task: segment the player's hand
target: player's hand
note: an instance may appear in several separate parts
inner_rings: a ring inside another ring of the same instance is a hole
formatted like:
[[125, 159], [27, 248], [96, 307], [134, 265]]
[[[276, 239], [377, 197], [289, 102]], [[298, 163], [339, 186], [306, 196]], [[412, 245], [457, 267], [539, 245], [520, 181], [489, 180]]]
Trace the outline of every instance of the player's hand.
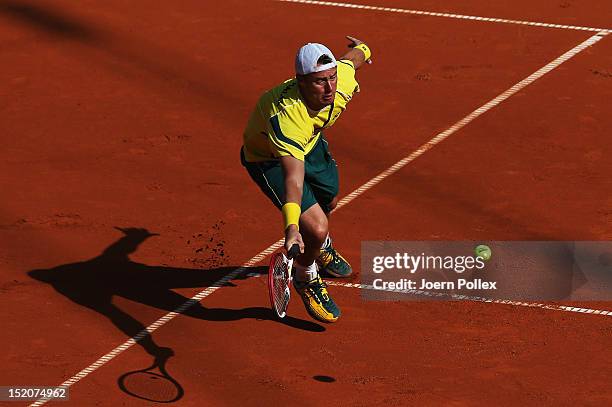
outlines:
[[300, 249], [300, 253], [304, 253], [304, 245], [301, 234], [299, 233], [297, 225], [289, 225], [285, 232], [285, 242], [284, 246], [287, 251], [294, 245], [292, 244], [298, 244]]
[[[364, 43], [364, 42], [354, 37], [350, 36], [347, 35], [346, 37], [350, 42], [348, 45], [349, 48], [353, 48], [359, 45]], [[365, 61], [366, 63], [371, 64], [373, 60], [369, 59]]]
[[354, 48], [354, 47], [363, 43], [364, 42], [354, 37], [350, 36], [347, 35], [346, 37], [351, 43], [348, 44], [349, 49], [350, 48]]

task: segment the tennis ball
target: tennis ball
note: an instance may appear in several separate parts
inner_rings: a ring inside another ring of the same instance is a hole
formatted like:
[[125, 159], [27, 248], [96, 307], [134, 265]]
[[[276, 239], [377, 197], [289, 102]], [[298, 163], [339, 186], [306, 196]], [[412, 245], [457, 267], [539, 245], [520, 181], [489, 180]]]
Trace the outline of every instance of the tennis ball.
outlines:
[[477, 245], [474, 250], [475, 254], [477, 257], [481, 257], [484, 261], [488, 261], [491, 257], [492, 253], [490, 248], [486, 245]]

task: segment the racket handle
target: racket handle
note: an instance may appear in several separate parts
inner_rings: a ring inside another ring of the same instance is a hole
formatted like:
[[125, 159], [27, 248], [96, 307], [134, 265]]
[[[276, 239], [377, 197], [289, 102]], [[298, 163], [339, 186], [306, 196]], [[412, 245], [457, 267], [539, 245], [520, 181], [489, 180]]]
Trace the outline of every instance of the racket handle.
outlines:
[[292, 245], [288, 252], [288, 257], [289, 259], [293, 259], [297, 257], [300, 253], [300, 249], [298, 244], [296, 243]]

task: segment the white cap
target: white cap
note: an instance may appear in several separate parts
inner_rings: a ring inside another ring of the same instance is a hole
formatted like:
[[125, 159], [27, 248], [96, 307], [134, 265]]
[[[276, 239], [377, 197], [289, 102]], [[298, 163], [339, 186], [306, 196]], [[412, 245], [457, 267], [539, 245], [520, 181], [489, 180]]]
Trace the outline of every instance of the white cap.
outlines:
[[[308, 43], [299, 49], [296, 56], [295, 65], [296, 73], [299, 75], [306, 75], [315, 72], [319, 72], [338, 66], [335, 58], [331, 51], [324, 45], [316, 43]], [[331, 59], [331, 62], [324, 64], [318, 64], [318, 60], [325, 55]]]

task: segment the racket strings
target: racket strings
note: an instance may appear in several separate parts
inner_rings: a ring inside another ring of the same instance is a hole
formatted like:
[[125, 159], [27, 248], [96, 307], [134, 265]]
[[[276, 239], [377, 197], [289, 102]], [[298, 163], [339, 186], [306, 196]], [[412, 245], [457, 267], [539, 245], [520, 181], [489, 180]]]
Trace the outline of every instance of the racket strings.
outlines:
[[277, 311], [282, 314], [287, 308], [290, 297], [289, 278], [289, 274], [286, 260], [281, 256], [277, 256], [273, 268], [273, 289], [274, 305]]

